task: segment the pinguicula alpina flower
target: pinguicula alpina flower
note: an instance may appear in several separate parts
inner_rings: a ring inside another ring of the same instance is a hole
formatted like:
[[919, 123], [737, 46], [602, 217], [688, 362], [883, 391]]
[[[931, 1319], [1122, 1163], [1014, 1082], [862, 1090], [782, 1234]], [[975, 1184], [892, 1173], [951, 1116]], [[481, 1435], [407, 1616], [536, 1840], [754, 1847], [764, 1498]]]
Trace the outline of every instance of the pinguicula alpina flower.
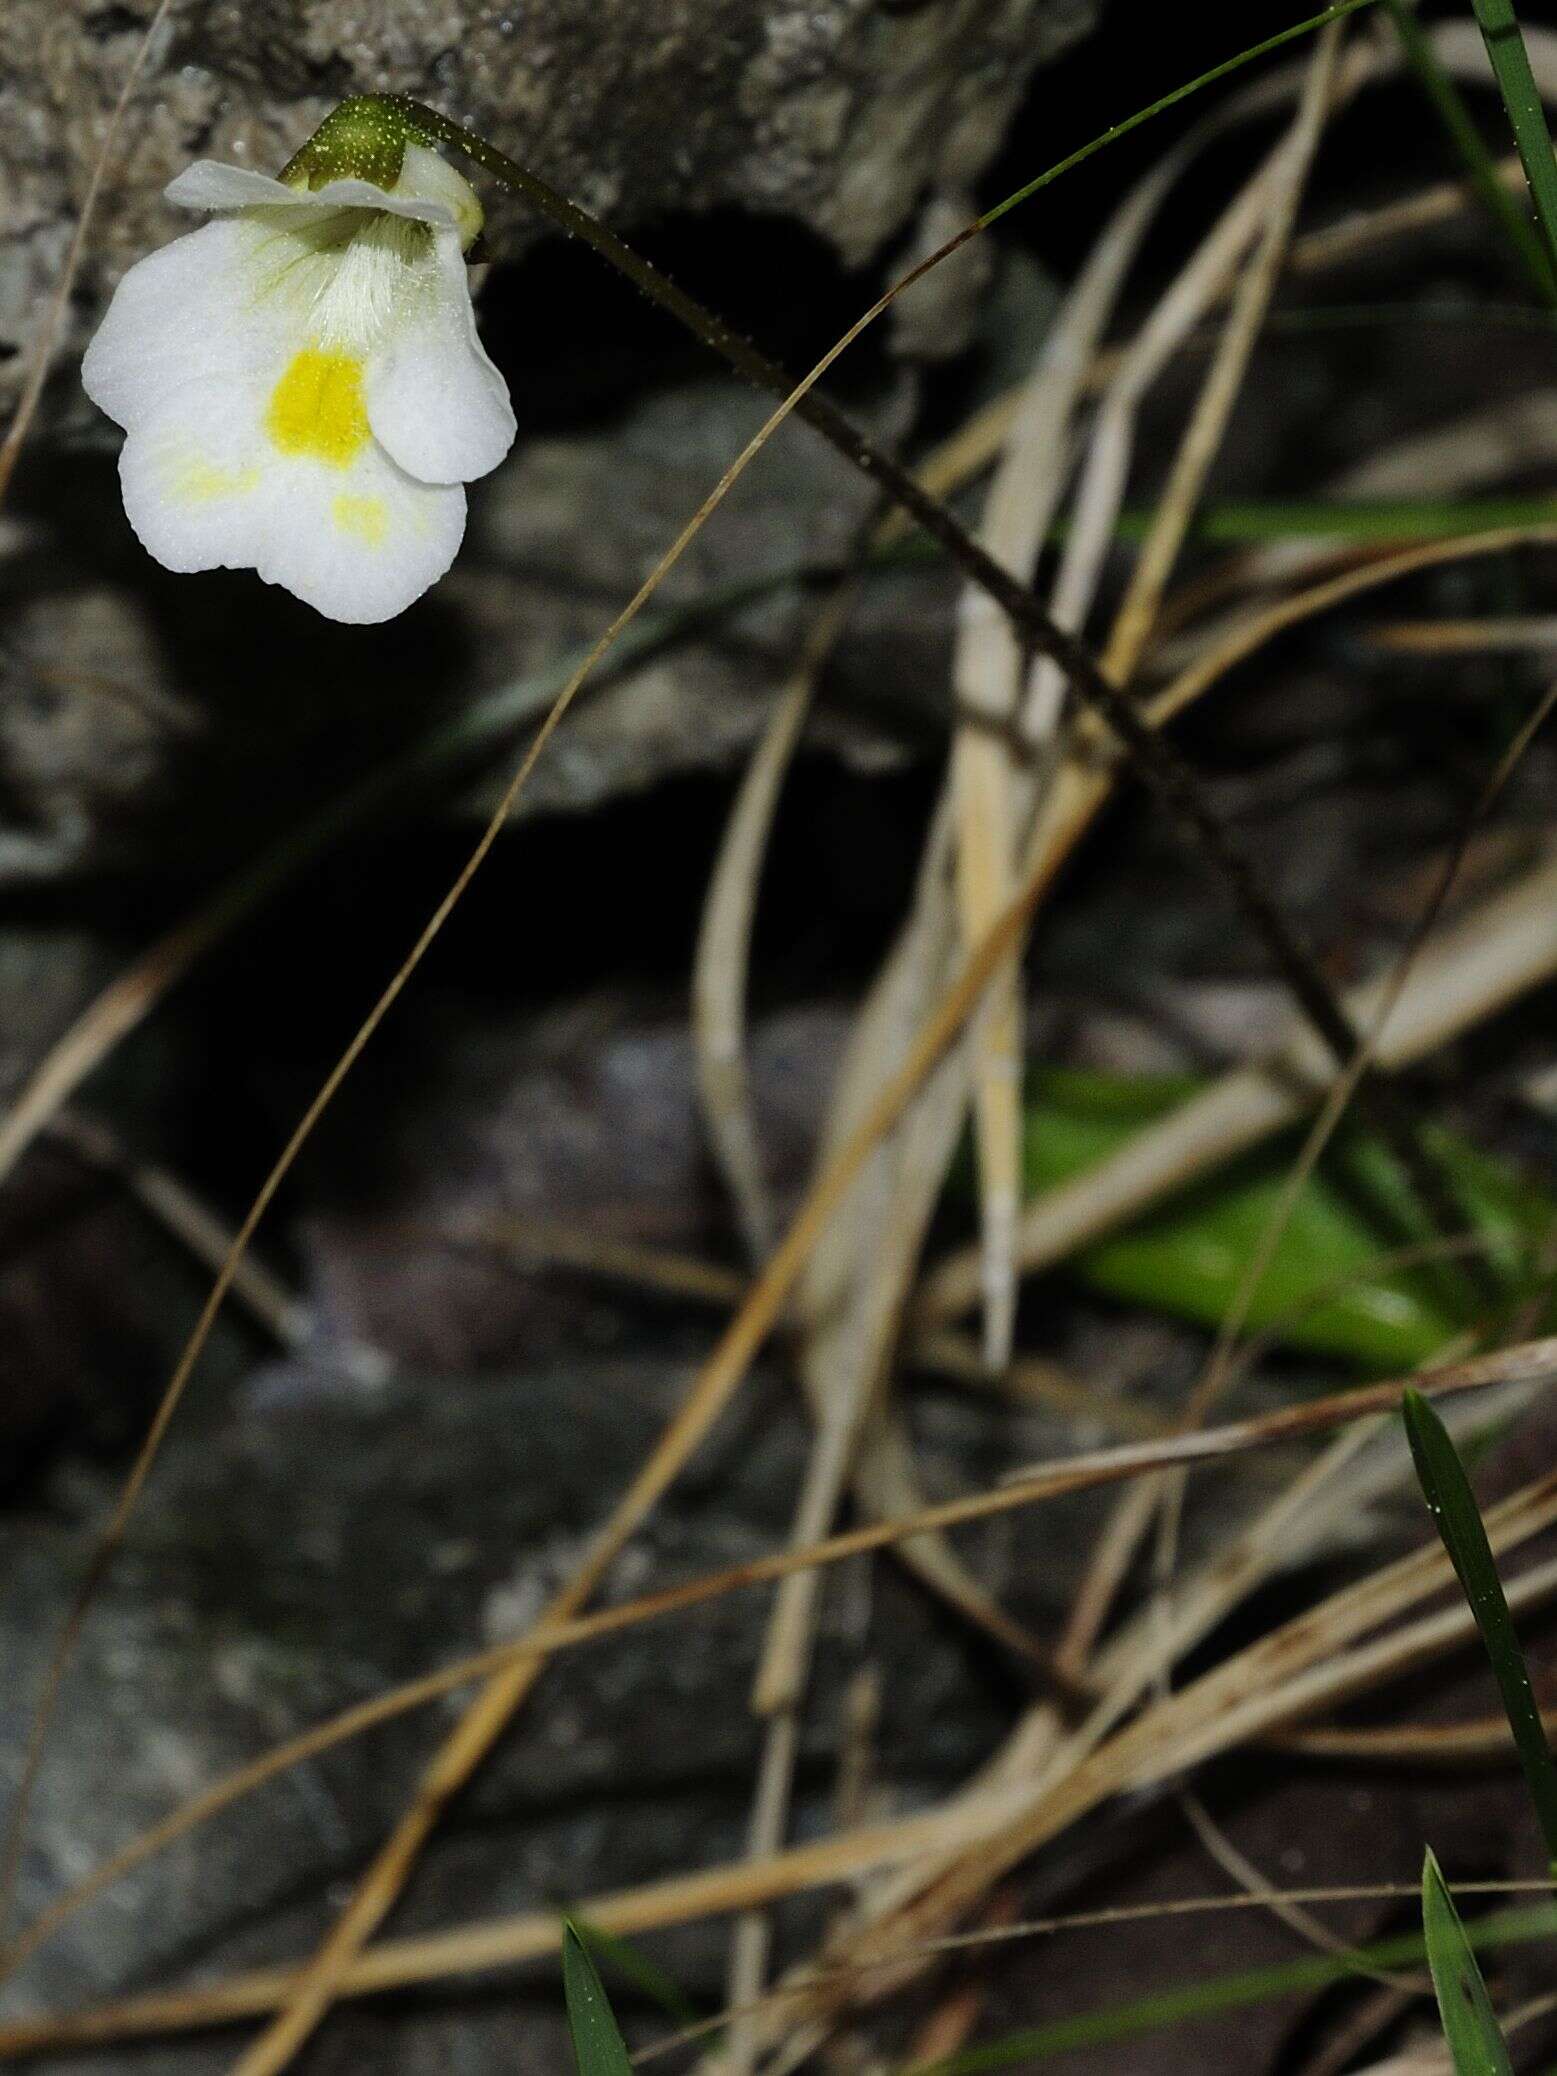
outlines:
[[143, 546], [174, 571], [249, 567], [335, 620], [369, 624], [397, 615], [449, 568], [465, 530], [465, 483], [491, 471], [509, 450], [516, 427], [505, 384], [477, 337], [464, 255], [481, 227], [482, 209], [472, 187], [436, 152], [414, 142], [372, 101], [344, 103], [278, 178], [209, 160], [192, 165], [166, 189], [171, 202], [216, 213], [214, 220], [137, 262], [122, 279], [82, 365], [88, 396], [127, 432], [119, 466], [126, 512]]

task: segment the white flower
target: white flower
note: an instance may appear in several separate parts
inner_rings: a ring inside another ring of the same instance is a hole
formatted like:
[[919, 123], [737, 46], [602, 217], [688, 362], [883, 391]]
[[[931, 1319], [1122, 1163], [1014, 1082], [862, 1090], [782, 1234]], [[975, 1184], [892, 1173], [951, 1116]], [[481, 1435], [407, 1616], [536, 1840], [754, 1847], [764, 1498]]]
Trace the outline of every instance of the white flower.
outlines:
[[505, 384], [477, 339], [463, 253], [481, 226], [481, 207], [468, 183], [434, 151], [408, 143], [398, 181], [388, 190], [361, 178], [329, 179], [317, 190], [211, 160], [192, 165], [166, 189], [171, 202], [219, 213], [214, 221], [139, 261], [122, 280], [82, 365], [87, 394], [128, 433], [119, 464], [126, 512], [144, 547], [169, 569], [252, 568], [335, 620], [367, 624], [397, 615], [450, 567], [465, 528], [465, 483], [495, 468], [516, 430]]

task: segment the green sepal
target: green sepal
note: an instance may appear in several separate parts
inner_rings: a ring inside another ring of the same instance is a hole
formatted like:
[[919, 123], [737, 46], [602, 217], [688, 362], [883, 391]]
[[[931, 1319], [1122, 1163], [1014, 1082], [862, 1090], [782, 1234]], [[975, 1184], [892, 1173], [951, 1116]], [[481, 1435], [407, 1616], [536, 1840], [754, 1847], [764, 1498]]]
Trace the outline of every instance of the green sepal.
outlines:
[[400, 180], [407, 144], [424, 141], [419, 128], [399, 100], [374, 96], [356, 96], [339, 103], [279, 175], [284, 182], [316, 190], [337, 179], [359, 178], [390, 192]]

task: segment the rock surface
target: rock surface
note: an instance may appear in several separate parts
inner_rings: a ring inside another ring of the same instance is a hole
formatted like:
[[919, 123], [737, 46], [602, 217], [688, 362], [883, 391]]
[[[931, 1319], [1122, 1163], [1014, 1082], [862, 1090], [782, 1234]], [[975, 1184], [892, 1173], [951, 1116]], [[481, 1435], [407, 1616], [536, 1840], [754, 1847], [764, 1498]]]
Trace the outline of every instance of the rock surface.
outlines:
[[[274, 170], [350, 92], [403, 91], [431, 101], [617, 223], [722, 206], [796, 218], [830, 241], [851, 265], [863, 263], [908, 223], [928, 190], [960, 192], [983, 170], [1036, 66], [1091, 23], [1093, 0], [439, 0], [217, 0], [197, 8], [175, 7], [135, 93], [75, 316], [78, 341], [127, 260], [169, 234], [160, 189], [192, 156], [213, 155]], [[99, 0], [10, 0], [0, 24], [0, 350], [19, 347], [50, 291], [112, 107], [153, 6], [103, 6]], [[500, 214], [496, 222], [505, 248], [523, 233]]]
[[[446, 109], [636, 236], [671, 241], [661, 256], [681, 280], [799, 368], [814, 359], [868, 299], [888, 240], [937, 234], [960, 217], [1036, 67], [1090, 23], [1093, 0], [403, 0], [392, 8], [350, 0], [219, 0], [173, 11], [136, 86], [72, 298], [53, 384], [18, 478], [0, 572], [0, 887], [128, 869], [221, 871], [304, 812], [312, 798], [444, 712], [598, 634], [760, 422], [763, 407], [580, 248], [566, 246], [491, 189], [484, 330], [515, 394], [522, 434], [510, 461], [478, 491], [471, 537], [453, 576], [388, 631], [336, 630], [248, 574], [169, 579], [137, 547], [120, 510], [110, 461], [118, 438], [80, 396], [73, 362], [125, 266], [184, 226], [160, 197], [167, 179], [198, 155], [275, 169], [348, 92], [402, 89]], [[152, 8], [14, 0], [0, 12], [0, 421], [13, 403], [113, 106]], [[540, 772], [530, 806], [582, 808], [692, 766], [727, 766], [750, 744], [812, 613], [795, 591], [593, 698]], [[843, 552], [869, 507], [873, 489], [800, 427], [786, 432], [687, 561], [681, 596]], [[989, 257], [979, 251], [930, 281], [896, 337], [854, 357], [849, 406], [889, 441], [903, 437], [916, 400], [913, 364], [962, 347], [977, 321]], [[856, 750], [900, 740], [890, 713], [842, 733]]]
[[[512, 1375], [407, 1377], [376, 1397], [256, 1413], [206, 1400], [171, 1441], [124, 1557], [96, 1606], [39, 1789], [22, 1882], [25, 1915], [191, 1792], [274, 1741], [417, 1671], [520, 1631], [576, 1561], [605, 1501], [637, 1468], [687, 1384], [685, 1365], [642, 1357]], [[558, 1662], [476, 1789], [435, 1841], [398, 1928], [404, 1932], [551, 1904], [738, 1855], [757, 1735], [744, 1705], [760, 1643], [759, 1602], [737, 1594], [680, 1623], [650, 1627]], [[140, 1984], [256, 1964], [306, 1951], [406, 1796], [419, 1763], [454, 1720], [446, 1702], [339, 1749], [246, 1801], [71, 1924], [7, 1996], [9, 2011], [68, 2005]], [[912, 1806], [945, 1791], [989, 1749], [1016, 1693], [898, 1576], [835, 1575], [826, 1594], [797, 1822], [801, 1835], [830, 1824], [846, 1685], [861, 1664], [876, 1668], [884, 1702], [874, 1760], [885, 1807]], [[612, 1599], [754, 1556], [782, 1541], [804, 1458], [805, 1429], [792, 1399], [760, 1375], [614, 1573]], [[504, 2026], [487, 2039], [482, 1998], [391, 2014], [347, 2011], [330, 2028], [310, 2069], [551, 2069], [567, 2067], [547, 1970], [504, 2003]], [[104, 1481], [79, 1474], [56, 1482], [48, 1515], [0, 1522], [7, 1589], [0, 1628], [10, 1674], [0, 1704], [0, 1749], [9, 1767], [85, 1549], [85, 1525], [107, 1502]], [[724, 1932], [706, 1923], [664, 1949], [670, 1964], [696, 1994], [717, 1997]], [[154, 2049], [156, 2069], [230, 2067], [230, 2037]], [[130, 2066], [121, 2050], [58, 2062], [72, 2076]], [[957, 1407], [966, 1443], [984, 1415]]]

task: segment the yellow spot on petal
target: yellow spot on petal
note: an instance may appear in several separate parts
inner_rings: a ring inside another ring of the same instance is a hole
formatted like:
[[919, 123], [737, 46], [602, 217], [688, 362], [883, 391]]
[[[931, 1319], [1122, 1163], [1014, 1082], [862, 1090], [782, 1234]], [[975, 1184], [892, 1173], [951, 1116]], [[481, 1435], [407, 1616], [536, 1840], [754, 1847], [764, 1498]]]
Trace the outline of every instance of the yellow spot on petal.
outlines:
[[388, 529], [388, 513], [382, 498], [341, 495], [333, 500], [332, 515], [338, 530], [372, 547], [379, 547], [386, 537]]
[[352, 355], [309, 347], [297, 354], [275, 388], [264, 420], [267, 433], [283, 453], [310, 457], [342, 469], [354, 459], [371, 436], [362, 394], [362, 363]]
[[170, 486], [171, 494], [184, 503], [200, 505], [249, 493], [258, 485], [260, 471], [254, 467], [238, 470], [225, 469], [198, 456], [191, 456], [181, 462], [174, 471]]

